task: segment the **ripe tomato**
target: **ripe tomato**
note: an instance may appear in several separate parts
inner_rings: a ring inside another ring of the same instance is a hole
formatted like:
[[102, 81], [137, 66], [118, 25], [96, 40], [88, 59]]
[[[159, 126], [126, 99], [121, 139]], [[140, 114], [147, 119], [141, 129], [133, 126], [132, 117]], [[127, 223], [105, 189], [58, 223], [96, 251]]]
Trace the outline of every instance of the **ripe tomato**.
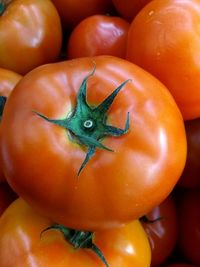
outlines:
[[17, 196], [6, 182], [2, 182], [1, 184], [0, 182], [0, 217], [6, 209], [17, 197]]
[[200, 165], [199, 161], [200, 157], [200, 119], [198, 118], [199, 119], [190, 120], [185, 122], [186, 135], [187, 139], [187, 148], [188, 146], [187, 153], [187, 157], [185, 167], [181, 177], [179, 181], [178, 180], [178, 185], [188, 188], [193, 188], [200, 187]]
[[147, 214], [145, 218], [151, 221], [142, 223], [145, 230], [148, 236], [151, 245], [152, 255], [151, 266], [159, 266], [164, 263], [166, 259], [170, 256], [175, 247], [177, 239], [177, 232], [178, 227], [176, 210], [174, 201], [171, 196], [164, 200], [161, 204], [155, 207], [151, 212]]
[[38, 211], [54, 221], [75, 229], [92, 230], [116, 227], [141, 216], [148, 212], [166, 198], [173, 188], [180, 176], [186, 160], [186, 138], [183, 120], [180, 112], [174, 100], [165, 87], [151, 75], [137, 66], [125, 60], [110, 56], [98, 56], [71, 60], [39, 67], [28, 74], [22, 79], [9, 98], [5, 108], [2, 123], [1, 150], [5, 174], [12, 188]]
[[152, 1], [143, 8], [136, 17], [131, 24], [128, 38], [127, 53], [127, 59], [137, 64], [150, 72], [166, 85], [174, 97], [183, 115], [184, 119], [191, 119], [200, 117], [200, 79], [199, 48], [199, 39], [197, 34], [199, 30], [200, 16], [200, 1], [196, 0], [187, 0], [183, 1], [171, 0], [159, 0]]
[[180, 249], [185, 258], [190, 261], [190, 262], [196, 266], [200, 266], [200, 255], [199, 251], [200, 247], [200, 196], [200, 190], [187, 190], [180, 195], [180, 199], [178, 201], [178, 207], [179, 229], [179, 237], [178, 241]]
[[[52, 222], [36, 213], [21, 199], [18, 199], [10, 205], [0, 219], [0, 267], [7, 267], [61, 267], [72, 266], [103, 267], [105, 266], [93, 251], [87, 249], [75, 249], [63, 236], [60, 232], [53, 230], [45, 231], [41, 237], [41, 232], [46, 228], [52, 225]], [[151, 254], [148, 240], [144, 231], [139, 221], [134, 221], [124, 227], [117, 229], [113, 229], [105, 231], [95, 232], [93, 236], [93, 242], [101, 251], [108, 263], [110, 267], [149, 267]], [[12, 258], [10, 253], [12, 250]]]
[[124, 18], [131, 22], [133, 19], [137, 14], [150, 0], [112, 0], [114, 6], [120, 15]]
[[[11, 92], [15, 86], [22, 77], [22, 76], [12, 71], [5, 69], [0, 68], [0, 96], [7, 97], [8, 97]], [[1, 164], [0, 165], [0, 181], [6, 180], [5, 179], [5, 177], [4, 177]], [[0, 117], [1, 119], [2, 115], [4, 107], [3, 102], [2, 105], [0, 107]]]
[[56, 7], [60, 15], [62, 22], [64, 28], [70, 30], [71, 30], [83, 19], [92, 15], [99, 14], [105, 14], [109, 13], [112, 8], [112, 0], [86, 0], [82, 1], [78, 0], [52, 0], [52, 1]]
[[86, 18], [79, 23], [73, 30], [70, 35], [67, 45], [67, 54], [68, 58], [75, 58], [87, 56], [111, 55], [124, 58], [126, 54], [127, 37], [128, 31], [130, 24], [123, 19], [119, 17], [102, 15], [95, 15]]
[[55, 61], [58, 57], [60, 52], [62, 39], [62, 33], [60, 19], [56, 9], [50, 0], [16, 0], [14, 1], [1, 1], [0, 5], [1, 9], [0, 22], [0, 67], [9, 69], [21, 74], [25, 74], [32, 69], [42, 64]]

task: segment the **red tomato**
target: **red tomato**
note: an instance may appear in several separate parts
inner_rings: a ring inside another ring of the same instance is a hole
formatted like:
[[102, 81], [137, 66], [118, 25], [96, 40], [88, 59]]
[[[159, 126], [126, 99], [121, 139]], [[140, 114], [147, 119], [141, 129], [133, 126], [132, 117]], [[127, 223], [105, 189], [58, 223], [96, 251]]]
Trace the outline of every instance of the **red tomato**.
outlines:
[[179, 229], [179, 246], [182, 253], [186, 259], [196, 266], [200, 266], [200, 252], [199, 254], [200, 248], [200, 205], [200, 190], [186, 190], [188, 191], [182, 193], [178, 202]]
[[[38, 211], [54, 221], [75, 229], [93, 230], [116, 227], [143, 215], [164, 200], [174, 187], [182, 172], [186, 158], [186, 138], [183, 120], [179, 110], [174, 100], [165, 87], [151, 75], [137, 66], [125, 60], [110, 56], [99, 56], [70, 60], [63, 62], [42, 66], [27, 74], [21, 81], [10, 96], [6, 105], [2, 122], [1, 150], [4, 166], [4, 172], [12, 188]], [[117, 97], [116, 93], [119, 88], [122, 88]], [[94, 71], [94, 62], [97, 67]], [[104, 149], [112, 149], [112, 152]]]
[[198, 117], [198, 119], [186, 121], [185, 124], [186, 134], [188, 147], [187, 151], [187, 155], [186, 164], [182, 175], [179, 181], [178, 180], [178, 185], [188, 188], [193, 188], [200, 187], [200, 165], [199, 161], [200, 157], [200, 120]]
[[[0, 219], [0, 267], [64, 267], [68, 266], [79, 267], [83, 266], [92, 267], [106, 267], [103, 263], [90, 249], [75, 249], [63, 236], [59, 231], [51, 230], [41, 233], [44, 229], [52, 225], [52, 222], [36, 213], [22, 200], [18, 199], [7, 209]], [[149, 243], [145, 233], [139, 221], [134, 221], [122, 228], [98, 232], [93, 233], [93, 243], [99, 248], [106, 259], [110, 267], [150, 267], [150, 256], [151, 256]]]
[[17, 197], [17, 196], [12, 190], [9, 185], [6, 182], [0, 183], [0, 217], [6, 209]]
[[143, 226], [148, 236], [151, 245], [152, 255], [151, 266], [160, 266], [170, 255], [174, 249], [176, 244], [177, 238], [177, 216], [176, 211], [175, 204], [171, 196], [170, 196], [165, 200], [158, 206], [154, 208], [151, 212], [146, 215], [146, 218], [151, 222], [142, 222]]
[[7, 4], [3, 4], [9, 1], [1, 1], [0, 6], [2, 9], [0, 20], [0, 67], [9, 69], [21, 74], [24, 74], [36, 67], [42, 64], [56, 61], [60, 53], [62, 38], [62, 33], [60, 19], [56, 9], [52, 3], [48, 0], [14, 0], [16, 1], [11, 1]]
[[[22, 77], [22, 76], [12, 71], [5, 69], [0, 68], [0, 96], [8, 97], [11, 92], [15, 86]], [[4, 177], [1, 164], [0, 165], [0, 181], [5, 180], [5, 177]], [[3, 110], [2, 111], [3, 106], [1, 106], [0, 115], [1, 113], [0, 117], [2, 116]]]
[[112, 0], [86, 0], [82, 1], [78, 0], [52, 0], [52, 1], [56, 7], [60, 15], [62, 22], [64, 28], [68, 29], [72, 29], [82, 20], [92, 15], [101, 14], [106, 14], [110, 12], [112, 8]]
[[112, 0], [114, 6], [120, 15], [124, 18], [131, 22], [133, 19], [138, 13], [150, 0]]
[[132, 22], [128, 36], [127, 55], [127, 59], [137, 64], [150, 72], [166, 85], [174, 97], [183, 115], [184, 119], [191, 119], [200, 117], [200, 79], [199, 48], [200, 43], [198, 35], [200, 20], [200, 1], [196, 0], [187, 0], [183, 1], [175, 0], [158, 0], [152, 1], [143, 8]]
[[69, 38], [67, 45], [67, 54], [68, 58], [75, 58], [89, 56], [107, 55], [111, 55], [119, 57], [124, 58], [126, 54], [127, 36], [129, 27], [129, 23], [119, 17], [110, 16], [102, 15], [95, 15], [86, 18], [77, 25], [73, 30]]

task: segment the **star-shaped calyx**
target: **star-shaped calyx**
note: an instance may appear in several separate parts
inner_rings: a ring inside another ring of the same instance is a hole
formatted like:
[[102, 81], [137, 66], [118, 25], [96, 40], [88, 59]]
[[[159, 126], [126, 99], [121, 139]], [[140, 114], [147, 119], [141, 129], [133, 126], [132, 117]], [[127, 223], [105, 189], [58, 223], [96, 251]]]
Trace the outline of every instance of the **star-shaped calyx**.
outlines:
[[100, 141], [103, 138], [107, 136], [113, 136], [117, 137], [125, 134], [129, 129], [129, 114], [128, 112], [124, 130], [107, 124], [107, 113], [115, 98], [119, 92], [125, 85], [129, 80], [125, 81], [120, 85], [105, 99], [99, 105], [95, 107], [88, 104], [86, 94], [87, 82], [90, 77], [94, 74], [96, 68], [94, 67], [91, 73], [87, 76], [83, 80], [78, 92], [77, 97], [77, 101], [76, 106], [74, 110], [70, 116], [63, 119], [51, 119], [42, 114], [41, 114], [34, 110], [35, 113], [44, 119], [49, 122], [57, 125], [64, 128], [70, 132], [74, 139], [74, 141], [84, 146], [88, 149], [86, 156], [78, 172], [78, 176], [82, 170], [87, 163], [90, 159], [95, 153], [96, 148], [104, 149], [109, 151], [113, 151], [113, 150], [103, 145]]

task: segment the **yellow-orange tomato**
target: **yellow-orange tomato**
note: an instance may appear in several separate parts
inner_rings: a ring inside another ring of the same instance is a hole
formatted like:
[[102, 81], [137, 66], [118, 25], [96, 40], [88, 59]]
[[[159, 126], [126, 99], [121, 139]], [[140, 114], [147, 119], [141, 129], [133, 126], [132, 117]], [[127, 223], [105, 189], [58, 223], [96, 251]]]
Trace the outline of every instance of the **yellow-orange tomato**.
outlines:
[[174, 97], [182, 113], [185, 120], [200, 117], [200, 75], [199, 52], [200, 41], [199, 36], [200, 12], [200, 1], [196, 0], [187, 0], [183, 1], [177, 0], [158, 0], [152, 1], [143, 8], [135, 18], [131, 24], [128, 38], [127, 53], [127, 59], [137, 64], [150, 72], [166, 85]]
[[120, 58], [109, 56], [100, 56], [75, 59], [39, 67], [28, 73], [18, 84], [6, 103], [2, 122], [1, 149], [4, 171], [7, 179], [12, 188], [40, 213], [45, 215], [54, 221], [72, 228], [87, 230], [96, 230], [120, 226], [145, 214], [167, 197], [174, 187], [182, 172], [186, 158], [186, 138], [183, 120], [180, 112], [174, 100], [165, 86], [147, 72], [135, 65]]
[[62, 33], [60, 19], [56, 9], [50, 0], [23, 0], [7, 1], [5, 0], [0, 3], [1, 12], [0, 17], [0, 67], [12, 70], [20, 74], [24, 74], [36, 67], [43, 64], [55, 61], [58, 57], [60, 52], [62, 39]]
[[[11, 92], [15, 86], [19, 81], [22, 77], [22, 76], [12, 71], [5, 69], [0, 68], [0, 96], [8, 97]], [[5, 180], [5, 176], [4, 178], [2, 167], [0, 162], [0, 181]], [[2, 117], [3, 110], [1, 110], [1, 115]], [[3, 109], [3, 106], [1, 106], [1, 109]]]
[[126, 52], [127, 39], [128, 31], [130, 24], [122, 18], [115, 16], [97, 15], [88, 17], [83, 20], [74, 28], [69, 37], [67, 45], [67, 55], [69, 59], [88, 56], [109, 55], [125, 58]]
[[[40, 236], [42, 231], [46, 228], [52, 225], [53, 222], [37, 214], [21, 199], [18, 199], [12, 203], [4, 213], [0, 219], [0, 267], [64, 267], [69, 266], [80, 267], [84, 266], [91, 267], [106, 267], [95, 253], [88, 249], [76, 249], [66, 240], [60, 232], [53, 230], [46, 231]], [[93, 243], [99, 248], [106, 259], [110, 267], [149, 267], [150, 263], [151, 255], [149, 243], [146, 235], [139, 221], [136, 220], [121, 228], [95, 232], [93, 236]]]

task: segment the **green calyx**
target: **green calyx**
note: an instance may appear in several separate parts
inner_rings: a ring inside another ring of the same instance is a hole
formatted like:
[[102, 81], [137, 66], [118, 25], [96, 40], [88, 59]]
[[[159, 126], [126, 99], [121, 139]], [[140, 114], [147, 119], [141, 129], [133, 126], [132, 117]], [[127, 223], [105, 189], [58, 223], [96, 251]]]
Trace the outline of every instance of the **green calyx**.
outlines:
[[0, 15], [2, 15], [7, 7], [10, 3], [12, 0], [0, 0]]
[[45, 231], [50, 230], [56, 230], [60, 231], [63, 235], [66, 241], [70, 243], [75, 249], [89, 249], [91, 250], [99, 257], [106, 267], [110, 267], [109, 266], [103, 254], [99, 248], [93, 243], [93, 233], [88, 231], [82, 231], [71, 229], [59, 224], [55, 224], [45, 229], [41, 232], [41, 236]]
[[0, 121], [2, 118], [2, 114], [3, 116], [4, 107], [7, 99], [8, 98], [4, 96], [0, 96]]
[[51, 119], [41, 114], [36, 111], [34, 111], [37, 115], [49, 122], [57, 125], [64, 128], [69, 131], [73, 140], [77, 143], [87, 148], [87, 153], [85, 158], [78, 172], [78, 176], [82, 170], [87, 163], [95, 153], [96, 148], [104, 149], [109, 151], [113, 151], [113, 150], [103, 145], [100, 140], [108, 136], [113, 136], [117, 137], [123, 135], [128, 132], [129, 128], [129, 113], [128, 113], [124, 129], [122, 129], [106, 124], [107, 118], [107, 113], [115, 98], [120, 91], [125, 85], [129, 80], [127, 80], [120, 85], [101, 103], [95, 107], [90, 106], [87, 102], [86, 95], [87, 80], [93, 75], [95, 71], [95, 66], [93, 71], [84, 79], [79, 89], [76, 106], [74, 110], [70, 116], [66, 118], [62, 119]]

